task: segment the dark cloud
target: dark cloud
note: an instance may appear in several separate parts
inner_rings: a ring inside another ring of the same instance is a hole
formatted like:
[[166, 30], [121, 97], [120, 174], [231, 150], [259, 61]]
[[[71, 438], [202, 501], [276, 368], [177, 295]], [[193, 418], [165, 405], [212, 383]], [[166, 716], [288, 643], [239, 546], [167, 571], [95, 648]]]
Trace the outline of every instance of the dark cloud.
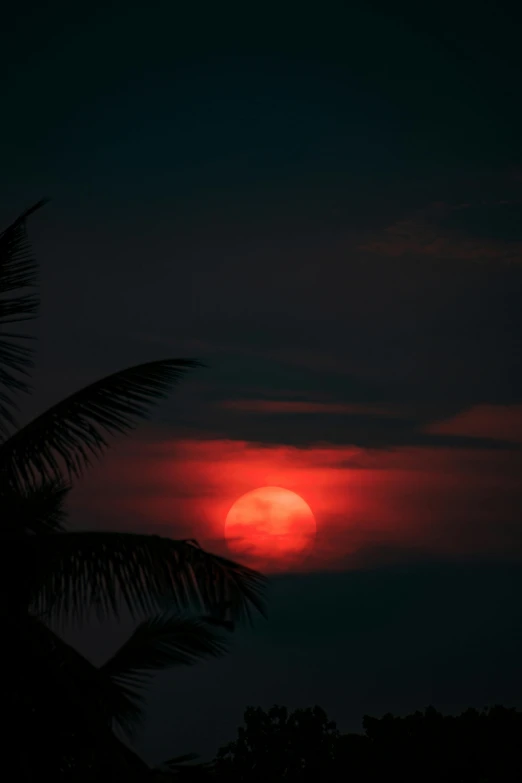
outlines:
[[[231, 437], [257, 443], [285, 443], [300, 446], [328, 443], [339, 445], [348, 444], [364, 448], [379, 448], [409, 446], [491, 449], [517, 449], [509, 440], [484, 437], [446, 434], [430, 434], [422, 430], [431, 420], [427, 417], [392, 417], [335, 413], [327, 416], [323, 414], [275, 414], [271, 415], [231, 410], [206, 413], [203, 404], [193, 420], [194, 428], [204, 430], [215, 437]], [[188, 434], [190, 429], [183, 429]]]
[[[508, 199], [495, 202], [468, 202], [457, 204], [435, 203], [421, 209], [388, 226], [380, 235], [362, 244], [361, 249], [381, 255], [396, 258], [407, 257], [426, 258], [441, 261], [447, 260], [473, 262], [484, 264], [522, 264], [522, 232], [520, 228], [522, 213], [522, 201], [512, 201]], [[497, 274], [502, 275], [502, 269]]]

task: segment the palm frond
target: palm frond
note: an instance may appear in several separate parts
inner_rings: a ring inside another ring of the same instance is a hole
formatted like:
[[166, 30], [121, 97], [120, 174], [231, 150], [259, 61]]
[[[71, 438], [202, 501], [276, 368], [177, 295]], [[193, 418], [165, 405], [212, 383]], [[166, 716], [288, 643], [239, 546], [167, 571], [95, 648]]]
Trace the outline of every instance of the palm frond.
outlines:
[[179, 665], [192, 665], [201, 659], [223, 655], [227, 648], [220, 635], [206, 626], [202, 619], [183, 617], [169, 612], [165, 612], [142, 622], [128, 639], [111, 658], [101, 667], [103, 671], [116, 680], [131, 685], [148, 677], [151, 672]]
[[34, 598], [37, 611], [53, 615], [62, 620], [84, 621], [95, 613], [100, 617], [118, 616], [123, 605], [135, 616], [171, 609], [192, 609], [221, 621], [251, 619], [253, 610], [265, 615], [263, 595], [266, 580], [258, 572], [203, 550], [195, 541], [170, 539], [154, 535], [100, 532], [67, 532], [52, 536], [38, 537], [36, 554], [38, 558], [38, 591]]
[[10, 486], [0, 486], [0, 503], [2, 511], [2, 531], [4, 535], [8, 533], [21, 534], [40, 534], [62, 532], [64, 528], [65, 513], [64, 504], [71, 485], [60, 479], [50, 479], [37, 484], [27, 485], [17, 491]]
[[198, 754], [191, 753], [172, 758], [159, 765], [157, 769], [159, 780], [171, 780], [175, 781], [186, 780], [206, 780], [212, 778], [213, 762], [206, 762], [196, 761], [200, 758]]
[[17, 487], [33, 480], [38, 476], [48, 479], [59, 477], [65, 472], [71, 477], [80, 475], [92, 458], [101, 455], [107, 446], [106, 436], [126, 433], [134, 427], [137, 421], [147, 417], [153, 404], [167, 395], [173, 385], [177, 383], [187, 371], [201, 365], [192, 359], [170, 359], [135, 366], [116, 373], [95, 382], [68, 397], [49, 409], [19, 430], [0, 446], [0, 474]]
[[139, 714], [143, 696], [142, 688], [156, 671], [179, 665], [191, 665], [202, 659], [219, 656], [225, 653], [227, 648], [219, 634], [205, 626], [203, 622], [196, 618], [185, 618], [167, 612], [148, 619], [141, 623], [130, 637], [104, 665], [100, 667], [100, 675], [114, 683], [122, 697], [119, 709], [114, 711], [113, 717], [124, 731], [129, 732]]
[[[55, 689], [57, 698], [65, 699], [72, 716], [75, 710], [80, 710], [82, 723], [95, 732], [114, 725], [131, 740], [144, 717], [143, 688], [155, 671], [178, 665], [190, 665], [198, 660], [223, 654], [227, 650], [218, 634], [206, 628], [201, 621], [164, 614], [141, 623], [130, 637], [104, 665], [97, 667], [38, 619], [29, 617], [29, 628], [25, 641], [32, 678], [44, 678], [43, 690]], [[36, 689], [33, 685], [28, 692], [29, 701], [33, 698]]]
[[[76, 762], [83, 757], [83, 751], [88, 745], [95, 752], [93, 762], [109, 757], [111, 764], [122, 765], [122, 773], [126, 771], [127, 760], [132, 761], [123, 744], [119, 743], [112, 730], [114, 719], [130, 736], [142, 717], [142, 709], [127, 698], [126, 691], [38, 619], [26, 615], [13, 631], [10, 643], [19, 646], [15, 671], [21, 675], [15, 677], [9, 691], [15, 711], [21, 710], [22, 724], [26, 730], [32, 721], [36, 735], [47, 734], [50, 740], [64, 746], [56, 749], [59, 754], [71, 754], [71, 762]], [[40, 736], [27, 738], [31, 748], [39, 740]]]
[[195, 761], [200, 758], [199, 754], [189, 753], [178, 756], [172, 758], [162, 763], [161, 767], [172, 768], [176, 768], [181, 765], [185, 765], [187, 762], [191, 762]]
[[36, 287], [38, 266], [32, 256], [26, 233], [26, 219], [46, 203], [42, 199], [24, 212], [0, 234], [0, 386], [4, 388], [0, 393], [0, 430], [5, 437], [10, 427], [16, 424], [12, 411], [17, 408], [13, 393], [30, 391], [30, 387], [22, 376], [27, 376], [32, 364], [32, 348], [26, 343], [30, 336], [6, 330], [7, 325], [36, 317], [40, 298], [34, 293], [21, 293], [24, 289]]

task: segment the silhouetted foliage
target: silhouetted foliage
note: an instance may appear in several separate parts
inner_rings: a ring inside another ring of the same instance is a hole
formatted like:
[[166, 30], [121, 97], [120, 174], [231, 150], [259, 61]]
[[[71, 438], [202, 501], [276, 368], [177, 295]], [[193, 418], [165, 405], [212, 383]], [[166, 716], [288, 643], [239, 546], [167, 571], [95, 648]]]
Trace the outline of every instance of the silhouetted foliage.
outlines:
[[453, 781], [495, 781], [522, 779], [522, 766], [517, 749], [522, 738], [522, 713], [498, 706], [480, 712], [471, 708], [458, 716], [444, 716], [432, 708], [401, 718], [386, 714], [381, 720], [365, 716], [363, 723], [370, 746], [370, 752], [376, 777], [391, 766], [400, 770], [405, 781], [416, 780], [421, 768], [423, 780], [430, 781], [448, 780]]
[[221, 749], [216, 760], [215, 771], [231, 781], [249, 780], [255, 783], [270, 780], [286, 780], [305, 781], [328, 780], [333, 771], [338, 733], [334, 723], [329, 721], [324, 711], [319, 707], [296, 710], [290, 714], [286, 708], [276, 705], [266, 712], [259, 708], [248, 707], [244, 716], [245, 726], [238, 729], [237, 739]]
[[445, 716], [431, 707], [403, 717], [387, 714], [380, 718], [364, 716], [363, 722], [364, 734], [341, 734], [319, 707], [287, 712], [286, 708], [276, 706], [267, 711], [257, 708], [248, 708], [236, 740], [221, 748], [213, 764], [213, 776], [220, 781], [250, 781], [257, 783], [264, 781], [351, 781], [365, 783], [381, 783], [386, 780], [399, 780], [405, 783], [441, 783], [504, 783], [522, 779], [522, 761], [520, 751], [522, 736], [522, 712], [512, 708], [497, 706], [481, 711], [469, 709], [457, 716]]
[[123, 604], [133, 614], [163, 611], [167, 603], [177, 608], [194, 608], [221, 621], [248, 618], [253, 611], [263, 612], [263, 577], [250, 569], [204, 551], [192, 540], [173, 541], [164, 537], [92, 531], [71, 533], [66, 531], [62, 506], [72, 480], [107, 449], [109, 436], [129, 432], [139, 420], [145, 419], [156, 402], [165, 397], [174, 384], [199, 363], [191, 359], [167, 359], [128, 368], [93, 383], [61, 401], [19, 429], [11, 412], [16, 408], [16, 395], [31, 390], [26, 380], [32, 365], [32, 352], [25, 333], [10, 332], [10, 324], [33, 318], [38, 309], [37, 266], [30, 252], [25, 229], [26, 219], [45, 202], [40, 202], [17, 218], [0, 236], [0, 431], [5, 434], [0, 440], [0, 501], [4, 510], [2, 531], [10, 558], [20, 557], [20, 570], [28, 584], [21, 598], [21, 583], [4, 580], [1, 593], [11, 611], [18, 605], [25, 612], [29, 603], [42, 616], [60, 614], [83, 621], [94, 609], [99, 616], [116, 615]]
[[[107, 779], [139, 779], [156, 774], [113, 734], [114, 724], [130, 735], [142, 714], [142, 690], [152, 671], [222, 654], [226, 648], [221, 632], [233, 628], [234, 621], [252, 617], [252, 612], [264, 612], [262, 596], [264, 580], [257, 572], [202, 550], [196, 541], [126, 533], [68, 531], [64, 504], [72, 483], [93, 460], [105, 452], [110, 436], [128, 433], [187, 372], [201, 365], [192, 359], [167, 359], [124, 369], [97, 381], [62, 400], [21, 428], [16, 421], [17, 395], [31, 391], [28, 379], [32, 363], [32, 344], [26, 332], [13, 331], [11, 325], [34, 318], [38, 311], [37, 268], [26, 235], [26, 219], [44, 204], [42, 200], [18, 217], [0, 236], [0, 506], [2, 514], [1, 539], [0, 599], [9, 679], [5, 694], [10, 718], [6, 739], [18, 763], [13, 779], [51, 778], [56, 781]], [[118, 616], [123, 605], [135, 617], [147, 617], [115, 655], [98, 669], [52, 630], [54, 620], [83, 622], [94, 613], [100, 618]], [[179, 610], [196, 611], [200, 617], [183, 617]]]

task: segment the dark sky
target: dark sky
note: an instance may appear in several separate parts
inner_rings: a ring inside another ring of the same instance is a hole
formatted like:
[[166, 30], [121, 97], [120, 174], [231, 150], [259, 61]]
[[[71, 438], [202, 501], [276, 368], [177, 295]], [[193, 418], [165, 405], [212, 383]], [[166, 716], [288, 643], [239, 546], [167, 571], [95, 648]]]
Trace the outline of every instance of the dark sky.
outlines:
[[[242, 493], [267, 484], [283, 485], [305, 497], [318, 521], [317, 545], [300, 569], [274, 576], [270, 620], [240, 639], [228, 659], [158, 679], [142, 746], [151, 757], [195, 750], [208, 754], [232, 735], [246, 704], [322, 704], [342, 727], [356, 728], [363, 713], [419, 709], [431, 702], [446, 710], [497, 702], [522, 706], [520, 659], [522, 372], [522, 186], [520, 18], [481, 2], [465, 13], [450, 3], [344, 3], [286, 7], [114, 2], [29, 4], [5, 13], [1, 71], [4, 118], [0, 126], [3, 158], [0, 206], [5, 222], [43, 195], [52, 202], [31, 221], [31, 237], [42, 268], [42, 297], [36, 394], [26, 408], [29, 415], [86, 382], [128, 364], [169, 356], [195, 356], [210, 365], [186, 382], [135, 440], [120, 445], [75, 491], [70, 514], [75, 525], [148, 530], [193, 537], [222, 553], [226, 510]], [[100, 654], [100, 633], [82, 641]]]

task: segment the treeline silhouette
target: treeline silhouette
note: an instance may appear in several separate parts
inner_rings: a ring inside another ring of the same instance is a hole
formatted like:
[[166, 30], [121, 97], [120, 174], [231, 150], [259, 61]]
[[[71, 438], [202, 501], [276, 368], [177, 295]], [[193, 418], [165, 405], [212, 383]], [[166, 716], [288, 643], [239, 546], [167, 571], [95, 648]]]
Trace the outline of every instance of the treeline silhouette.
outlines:
[[363, 716], [363, 733], [341, 733], [320, 706], [290, 711], [279, 705], [266, 711], [260, 708], [248, 708], [236, 739], [220, 749], [213, 763], [185, 770], [183, 777], [206, 778], [232, 783], [266, 783], [280, 781], [296, 783], [379, 782], [395, 780], [405, 783], [499, 783], [522, 780], [522, 711], [501, 706], [479, 710], [471, 708], [456, 716], [444, 715], [432, 707], [401, 717], [387, 714], [380, 718]]

